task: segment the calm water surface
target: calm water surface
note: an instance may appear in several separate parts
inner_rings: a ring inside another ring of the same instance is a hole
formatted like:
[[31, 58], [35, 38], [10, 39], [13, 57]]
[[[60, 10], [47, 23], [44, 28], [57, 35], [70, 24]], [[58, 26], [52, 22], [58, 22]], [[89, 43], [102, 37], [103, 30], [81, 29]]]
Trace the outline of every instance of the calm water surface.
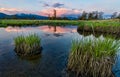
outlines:
[[[20, 27], [11, 27], [11, 26], [4, 28], [0, 28], [0, 77], [66, 77], [66, 75], [65, 70], [69, 53], [71, 44], [71, 41], [76, 38], [79, 38], [84, 37], [77, 32], [77, 27], [75, 26], [51, 26], [45, 25], [43, 26], [38, 26]], [[14, 38], [22, 34], [26, 36], [27, 35], [31, 33], [37, 33], [40, 38], [41, 36], [41, 46], [43, 47], [42, 54], [35, 59], [32, 60], [28, 59], [23, 59], [16, 55], [16, 54], [14, 51]], [[119, 61], [115, 64], [118, 66], [115, 67], [116, 77], [120, 75], [118, 71], [119, 71], [120, 66], [119, 65], [120, 64]]]

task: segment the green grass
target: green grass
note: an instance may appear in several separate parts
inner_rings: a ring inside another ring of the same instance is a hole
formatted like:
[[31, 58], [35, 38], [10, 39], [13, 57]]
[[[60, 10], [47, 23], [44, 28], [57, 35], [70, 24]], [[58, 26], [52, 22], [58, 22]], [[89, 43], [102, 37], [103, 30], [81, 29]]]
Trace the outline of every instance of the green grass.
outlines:
[[6, 26], [10, 26], [8, 25], [13, 26], [19, 26], [32, 25], [61, 25], [59, 26], [64, 25], [75, 25], [82, 24], [76, 21], [60, 20], [0, 20], [0, 24]]
[[14, 20], [10, 19], [12, 20], [0, 20], [0, 27], [15, 26], [22, 26], [37, 25], [50, 25], [55, 26], [53, 25], [58, 26], [73, 25], [78, 26], [78, 31], [84, 31], [82, 30], [89, 32], [93, 32], [93, 30], [96, 32], [106, 33], [110, 33], [115, 34], [113, 33], [118, 34], [120, 34], [120, 24], [119, 20], [87, 20], [89, 21], [85, 20]]
[[14, 39], [15, 47], [15, 51], [16, 51], [18, 55], [27, 56], [36, 54], [40, 52], [40, 45], [41, 39], [35, 34], [31, 34], [27, 36], [22, 36], [24, 35], [19, 36]]
[[68, 67], [67, 65], [68, 70], [76, 72], [80, 77], [114, 77], [113, 73], [112, 72], [112, 67], [115, 62], [115, 56], [120, 46], [120, 41], [117, 41], [113, 39], [105, 38], [104, 39], [98, 38], [99, 39], [93, 38], [94, 39], [88, 38], [83, 38], [82, 40], [76, 41], [74, 40], [72, 43], [70, 55], [69, 54]]
[[85, 25], [90, 26], [91, 24], [95, 26], [120, 26], [120, 22], [117, 20], [88, 20], [90, 21], [84, 20], [14, 20], [10, 19], [12, 20], [0, 20], [0, 24], [6, 26], [10, 26], [8, 25], [13, 26], [18, 26], [33, 25], [61, 25], [59, 26], [64, 25], [75, 25], [80, 26]]
[[100, 33], [113, 34], [120, 34], [120, 22], [116, 22], [119, 24], [114, 23], [114, 21], [112, 22], [113, 21], [109, 22], [105, 21], [105, 25], [103, 20], [103, 22], [98, 21], [101, 23], [98, 24], [97, 22], [93, 23], [92, 22], [88, 24], [87, 22], [86, 25], [82, 26], [79, 26], [77, 30], [80, 31], [87, 32]]

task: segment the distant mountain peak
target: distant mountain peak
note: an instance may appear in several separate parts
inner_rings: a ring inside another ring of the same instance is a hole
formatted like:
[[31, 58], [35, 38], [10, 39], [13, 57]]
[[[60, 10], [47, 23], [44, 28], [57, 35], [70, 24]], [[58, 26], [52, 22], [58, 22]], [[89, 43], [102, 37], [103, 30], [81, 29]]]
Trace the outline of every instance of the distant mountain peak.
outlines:
[[8, 18], [9, 19], [15, 18], [18, 19], [48, 19], [48, 17], [34, 14], [31, 14], [19, 13], [12, 15], [8, 15], [4, 13], [0, 13], [0, 19]]

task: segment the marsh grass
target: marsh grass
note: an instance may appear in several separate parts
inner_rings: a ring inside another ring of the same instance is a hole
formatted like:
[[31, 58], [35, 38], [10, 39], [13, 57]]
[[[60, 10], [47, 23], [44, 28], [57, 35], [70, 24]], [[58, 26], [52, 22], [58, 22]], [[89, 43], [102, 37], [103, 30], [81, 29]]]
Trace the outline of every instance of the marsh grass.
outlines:
[[15, 50], [18, 55], [25, 56], [30, 56], [40, 53], [41, 48], [40, 45], [41, 39], [35, 34], [31, 34], [27, 36], [24, 36], [23, 35], [16, 37], [14, 40], [15, 46]]
[[120, 22], [119, 22], [115, 20], [88, 20], [90, 21], [84, 20], [19, 20], [21, 19], [16, 20], [10, 19], [12, 20], [8, 19], [10, 20], [5, 19], [7, 20], [0, 20], [0, 24], [6, 26], [18, 26], [33, 25], [51, 25], [55, 26], [53, 25], [58, 26], [59, 24], [59, 26], [63, 25], [61, 26], [66, 25], [71, 25], [84, 26], [84, 25], [91, 26], [89, 25], [93, 24], [93, 26], [104, 26], [102, 27], [107, 26], [118, 26], [119, 27], [120, 26]]
[[74, 40], [72, 43], [70, 55], [69, 54], [68, 67], [67, 65], [68, 70], [75, 72], [76, 72], [77, 75], [81, 77], [114, 77], [113, 73], [112, 72], [112, 67], [115, 62], [115, 56], [117, 51], [118, 51], [120, 44], [120, 42], [118, 41], [112, 40], [114, 39], [104, 38], [105, 39], [97, 38], [99, 39], [93, 38], [94, 39], [88, 38], [83, 38], [82, 40], [76, 41]]
[[93, 29], [95, 33], [104, 33], [111, 34], [115, 34], [119, 35], [120, 33], [120, 26], [93, 26], [93, 28], [90, 27], [92, 26], [82, 26], [84, 27], [79, 26], [77, 30], [80, 31], [89, 32], [93, 32]]
[[[85, 20], [16, 20], [10, 19], [12, 20], [0, 20], [0, 27], [13, 26], [27, 26], [31, 25], [29, 26], [34, 25], [45, 25], [60, 26], [70, 25], [74, 25], [78, 26], [78, 30], [80, 31], [84, 31], [83, 30], [87, 32], [92, 32], [94, 28], [94, 32], [109, 33], [113, 33], [113, 34], [117, 33], [115, 34], [120, 34], [120, 22], [119, 22], [116, 20], [87, 20], [89, 21]], [[91, 25], [92, 23], [93, 27], [91, 29]]]

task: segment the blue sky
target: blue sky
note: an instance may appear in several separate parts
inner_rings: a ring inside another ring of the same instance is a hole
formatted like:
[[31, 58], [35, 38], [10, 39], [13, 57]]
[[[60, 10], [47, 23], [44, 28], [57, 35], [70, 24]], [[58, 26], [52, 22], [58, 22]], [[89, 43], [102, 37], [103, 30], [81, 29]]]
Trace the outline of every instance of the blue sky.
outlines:
[[[108, 14], [110, 13], [112, 13], [117, 11], [117, 12], [120, 12], [120, 0], [0, 0], [0, 12], [4, 12], [4, 13], [19, 13], [19, 12], [27, 12], [27, 13], [30, 13], [31, 12], [31, 13], [42, 14], [45, 12], [47, 13], [47, 10], [49, 10], [50, 11], [50, 9], [54, 9], [54, 8], [58, 10], [61, 9], [62, 13], [65, 10], [66, 12], [64, 13], [71, 12], [71, 13], [74, 13], [74, 12], [72, 12], [72, 10], [80, 11], [78, 13], [84, 11], [84, 10], [88, 12], [95, 11], [96, 9], [97, 11], [102, 11]], [[65, 9], [62, 11], [62, 9]], [[75, 13], [77, 13], [75, 12]], [[71, 11], [70, 10], [71, 10]], [[9, 12], [10, 11], [10, 12]]]

